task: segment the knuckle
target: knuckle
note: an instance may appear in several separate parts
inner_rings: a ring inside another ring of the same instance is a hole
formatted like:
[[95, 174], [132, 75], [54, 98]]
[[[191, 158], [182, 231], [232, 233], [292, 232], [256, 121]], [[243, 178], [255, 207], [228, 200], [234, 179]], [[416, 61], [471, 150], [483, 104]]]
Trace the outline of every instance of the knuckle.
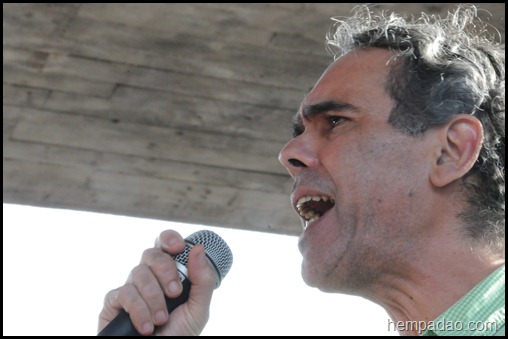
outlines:
[[145, 275], [147, 271], [147, 266], [143, 264], [138, 264], [140, 265], [135, 266], [131, 271], [129, 278], [130, 281], [135, 281], [139, 279], [139, 277], [141, 277]]
[[133, 299], [134, 290], [135, 290], [134, 286], [131, 284], [125, 284], [125, 285], [117, 289], [116, 296], [114, 296], [119, 302], [121, 304], [125, 304], [127, 300], [128, 301]]
[[148, 308], [145, 301], [139, 293], [137, 289], [133, 284], [127, 284], [118, 289], [118, 300], [121, 306], [125, 309], [127, 313], [137, 315], [137, 317], [142, 317], [148, 312]]
[[157, 248], [152, 248], [144, 251], [142, 257], [141, 263], [148, 265], [150, 268], [160, 266], [165, 266], [171, 263], [172, 259], [170, 255]]
[[147, 248], [149, 249], [145, 249], [142, 254], [142, 261], [149, 261], [158, 256], [156, 255], [161, 252], [160, 249], [154, 248]]
[[160, 287], [157, 283], [148, 283], [150, 284], [146, 284], [139, 287], [139, 291], [145, 300], [161, 300], [163, 299], [163, 295], [162, 291]]
[[119, 304], [118, 297], [120, 288], [119, 288], [112, 290], [107, 293], [104, 298], [103, 303], [105, 307], [115, 307]]

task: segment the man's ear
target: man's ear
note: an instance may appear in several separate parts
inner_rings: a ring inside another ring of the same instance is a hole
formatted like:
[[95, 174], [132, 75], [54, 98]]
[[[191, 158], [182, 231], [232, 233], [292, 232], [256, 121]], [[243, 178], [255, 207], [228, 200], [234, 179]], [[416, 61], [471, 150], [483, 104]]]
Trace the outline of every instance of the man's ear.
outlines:
[[470, 115], [464, 114], [460, 114], [455, 116], [450, 122], [440, 128], [439, 134], [439, 140], [435, 154], [430, 179], [434, 186], [438, 187], [442, 187], [465, 175], [472, 167], [475, 163], [479, 155], [483, 140], [483, 127], [480, 121], [476, 118]]

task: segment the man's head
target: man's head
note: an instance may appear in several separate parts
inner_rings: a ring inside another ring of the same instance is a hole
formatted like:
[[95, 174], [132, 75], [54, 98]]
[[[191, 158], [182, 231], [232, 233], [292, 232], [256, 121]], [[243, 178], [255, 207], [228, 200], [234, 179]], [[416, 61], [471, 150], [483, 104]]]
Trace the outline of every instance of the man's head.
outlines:
[[427, 250], [426, 238], [450, 231], [442, 229], [442, 224], [456, 224], [460, 219], [460, 228], [456, 230], [468, 244], [487, 246], [494, 252], [500, 251], [504, 244], [504, 49], [478, 36], [466, 34], [464, 30], [475, 12], [470, 9], [457, 11], [444, 21], [430, 18], [408, 21], [396, 16], [374, 15], [363, 8], [351, 18], [338, 22], [333, 33], [328, 36], [328, 45], [336, 49], [335, 60], [303, 102], [296, 117], [294, 137], [281, 152], [280, 158], [295, 180], [294, 205], [308, 226], [300, 239], [300, 248], [304, 257], [303, 274], [308, 283], [326, 290], [334, 290], [335, 286], [326, 284], [331, 281], [340, 281], [341, 288], [354, 292], [388, 274], [403, 274], [405, 268], [419, 260], [411, 256], [420, 255]]
[[505, 135], [505, 46], [494, 42], [494, 37], [487, 33], [486, 25], [476, 19], [476, 8], [465, 5], [444, 19], [424, 16], [414, 21], [408, 21], [396, 15], [372, 15], [367, 7], [360, 7], [355, 16], [345, 21], [337, 20], [333, 30], [327, 37], [327, 45], [337, 58], [355, 48], [377, 47], [396, 51], [400, 63], [390, 74], [387, 90], [397, 104], [390, 116], [390, 122], [401, 131], [416, 136], [435, 126], [446, 124], [455, 114], [470, 114], [481, 121], [484, 131], [484, 140], [478, 160], [463, 180], [464, 186], [468, 191], [469, 209], [461, 214], [466, 224], [464, 231], [471, 239], [486, 241], [495, 247], [504, 246], [505, 192], [504, 163]]

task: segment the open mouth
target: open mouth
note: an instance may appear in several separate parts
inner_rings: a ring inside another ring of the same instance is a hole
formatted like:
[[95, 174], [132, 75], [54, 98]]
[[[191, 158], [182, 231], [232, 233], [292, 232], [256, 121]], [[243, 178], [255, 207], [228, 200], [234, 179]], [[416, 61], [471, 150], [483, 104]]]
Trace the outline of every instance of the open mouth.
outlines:
[[322, 216], [335, 205], [335, 201], [333, 198], [326, 196], [304, 196], [299, 199], [296, 205], [296, 208], [299, 214], [304, 220], [306, 223], [305, 227]]

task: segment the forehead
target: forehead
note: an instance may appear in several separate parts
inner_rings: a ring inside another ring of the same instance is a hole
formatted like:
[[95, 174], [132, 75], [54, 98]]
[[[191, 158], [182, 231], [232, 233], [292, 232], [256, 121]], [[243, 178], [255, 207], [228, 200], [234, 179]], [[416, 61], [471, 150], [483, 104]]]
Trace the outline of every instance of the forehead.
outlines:
[[364, 105], [379, 104], [378, 101], [388, 97], [386, 90], [386, 85], [390, 69], [395, 60], [392, 60], [395, 54], [394, 52], [388, 50], [377, 48], [370, 48], [366, 49], [357, 49], [352, 51], [335, 61], [327, 68], [311, 91], [304, 100], [301, 106], [312, 105], [324, 101], [334, 100], [350, 104], [360, 108]]

